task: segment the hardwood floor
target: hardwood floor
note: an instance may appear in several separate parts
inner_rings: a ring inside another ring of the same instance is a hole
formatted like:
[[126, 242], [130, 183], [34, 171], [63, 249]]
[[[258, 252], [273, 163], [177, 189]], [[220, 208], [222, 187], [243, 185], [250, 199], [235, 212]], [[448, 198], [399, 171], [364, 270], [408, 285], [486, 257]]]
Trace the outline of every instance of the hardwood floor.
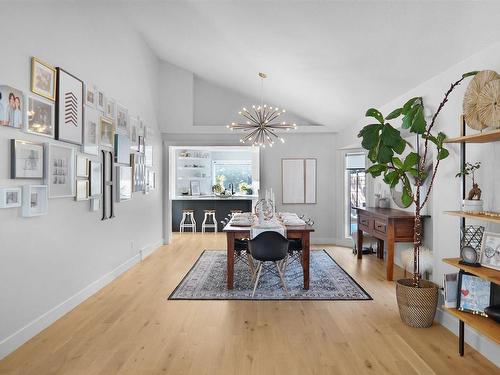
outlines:
[[[396, 306], [394, 284], [385, 280], [384, 262], [373, 256], [365, 256], [360, 263], [347, 248], [325, 247], [338, 263], [362, 285], [374, 301], [170, 301], [166, 299], [204, 249], [225, 249], [224, 234], [177, 234], [172, 245], [164, 247], [93, 296], [0, 362], [0, 374], [291, 374], [495, 374], [500, 370], [471, 348], [466, 346], [466, 354], [462, 359], [457, 352], [457, 338], [442, 326], [436, 325], [428, 329], [412, 329], [401, 323]], [[395, 268], [395, 280], [402, 272]]]

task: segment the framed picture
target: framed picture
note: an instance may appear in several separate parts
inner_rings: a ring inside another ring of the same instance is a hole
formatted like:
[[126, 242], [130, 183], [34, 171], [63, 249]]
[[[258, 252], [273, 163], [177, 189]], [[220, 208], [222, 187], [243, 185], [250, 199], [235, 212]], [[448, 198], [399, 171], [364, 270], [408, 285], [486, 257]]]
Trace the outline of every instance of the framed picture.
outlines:
[[104, 92], [96, 87], [95, 86], [96, 100], [96, 109], [102, 112], [105, 112], [106, 108], [106, 98]]
[[132, 168], [125, 166], [116, 166], [116, 177], [117, 183], [116, 185], [117, 189], [116, 194], [116, 198], [118, 202], [129, 200], [132, 198]]
[[193, 196], [197, 196], [201, 195], [200, 190], [200, 181], [196, 180], [192, 180], [191, 182], [190, 180], [190, 187], [191, 195]]
[[115, 162], [122, 164], [130, 164], [130, 143], [128, 135], [120, 134], [115, 134], [114, 150], [115, 152]]
[[128, 110], [122, 105], [117, 103], [116, 108], [116, 109], [117, 132], [128, 135], [129, 133], [129, 121]]
[[54, 103], [46, 101], [31, 96], [28, 98], [27, 113], [25, 131], [29, 133], [54, 138], [54, 124], [55, 120]]
[[461, 271], [459, 273], [457, 305], [458, 310], [486, 316], [484, 309], [491, 305], [491, 282], [488, 281], [468, 273]]
[[155, 190], [156, 188], [156, 172], [150, 170], [148, 175], [149, 179], [148, 185], [151, 190]]
[[0, 208], [11, 208], [20, 207], [22, 202], [22, 189], [19, 187], [7, 187], [3, 188], [0, 188]]
[[101, 130], [100, 135], [100, 142], [101, 146], [106, 147], [114, 147], [115, 125], [112, 119], [105, 117], [101, 117], [100, 122], [100, 126]]
[[90, 183], [89, 190], [90, 190], [89, 195], [92, 197], [99, 197], [102, 193], [102, 164], [103, 163], [91, 160], [89, 164], [89, 170], [90, 174], [89, 179]]
[[42, 143], [37, 143], [19, 140], [11, 139], [11, 179], [40, 179], [44, 178], [44, 147]]
[[56, 93], [56, 69], [52, 66], [41, 61], [35, 57], [32, 57], [31, 62], [31, 91], [34, 93], [52, 101], [56, 100], [55, 99]]
[[76, 183], [76, 195], [75, 200], [78, 201], [88, 200], [89, 196], [89, 181], [87, 180], [77, 180]]
[[114, 120], [116, 119], [116, 103], [114, 99], [108, 98], [106, 101], [105, 113], [106, 117], [110, 118]]
[[47, 214], [48, 210], [48, 189], [47, 185], [24, 185], [23, 188], [23, 194], [22, 213], [23, 217], [30, 217], [39, 216]]
[[485, 267], [491, 268], [496, 270], [500, 270], [500, 234], [496, 233], [488, 232], [484, 232], [481, 247], [480, 264]]
[[89, 165], [89, 160], [85, 157], [82, 155], [77, 155], [76, 162], [76, 177], [84, 178], [88, 178], [89, 174], [89, 169], [88, 171]]
[[145, 165], [149, 167], [152, 167], [153, 165], [153, 146], [151, 145], [145, 145], [144, 150], [145, 150], [144, 154], [145, 158]]
[[138, 126], [139, 122], [139, 118], [137, 117], [132, 117], [132, 115], [129, 119], [129, 134], [131, 149], [135, 151], [139, 151], [139, 130]]
[[130, 161], [132, 169], [132, 182], [133, 192], [143, 192], [145, 185], [145, 171], [144, 160], [143, 155], [137, 154], [130, 154]]
[[316, 204], [317, 176], [317, 160], [313, 158], [282, 158], [282, 204]]
[[47, 165], [47, 184], [49, 188], [49, 197], [52, 198], [75, 197], [75, 152], [74, 148], [55, 144], [48, 144]]
[[85, 84], [84, 87], [84, 104], [89, 107], [94, 108], [96, 107], [97, 98], [95, 86]]
[[100, 206], [100, 198], [93, 198], [91, 199], [90, 200], [90, 211], [94, 212], [99, 210]]
[[98, 156], [99, 152], [99, 140], [100, 130], [99, 115], [97, 110], [93, 108], [89, 107], [85, 107], [84, 110], [85, 115], [84, 118], [85, 123], [84, 127], [83, 152], [87, 154]]
[[56, 117], [56, 139], [62, 141], [79, 145], [83, 144], [83, 81], [60, 68], [57, 68], [57, 74]]
[[139, 135], [138, 138], [138, 152], [142, 154], [144, 153], [145, 149], [145, 141], [143, 136]]
[[7, 126], [15, 128], [19, 128], [23, 127], [24, 122], [24, 118], [23, 113], [25, 110], [24, 95], [22, 91], [11, 87], [10, 86], [0, 85], [0, 125]]
[[152, 128], [148, 126], [144, 126], [144, 138], [147, 140], [149, 140], [153, 138], [154, 133]]

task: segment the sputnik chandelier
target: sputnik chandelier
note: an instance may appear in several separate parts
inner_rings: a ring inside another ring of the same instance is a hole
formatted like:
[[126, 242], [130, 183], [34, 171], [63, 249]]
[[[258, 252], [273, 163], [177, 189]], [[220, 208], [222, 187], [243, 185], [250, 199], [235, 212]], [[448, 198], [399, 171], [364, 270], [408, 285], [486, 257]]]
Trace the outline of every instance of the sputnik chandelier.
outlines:
[[285, 141], [282, 137], [278, 136], [277, 131], [284, 130], [297, 129], [297, 124], [278, 120], [279, 117], [286, 112], [285, 109], [280, 109], [277, 107], [271, 107], [263, 103], [263, 84], [264, 80], [268, 76], [264, 73], [258, 73], [261, 80], [261, 103], [259, 106], [253, 105], [251, 110], [244, 107], [238, 114], [247, 119], [237, 123], [234, 122], [226, 126], [231, 130], [240, 130], [244, 133], [240, 139], [240, 143], [250, 143], [254, 146], [259, 146], [265, 148], [267, 144], [271, 148], [278, 138], [283, 144]]

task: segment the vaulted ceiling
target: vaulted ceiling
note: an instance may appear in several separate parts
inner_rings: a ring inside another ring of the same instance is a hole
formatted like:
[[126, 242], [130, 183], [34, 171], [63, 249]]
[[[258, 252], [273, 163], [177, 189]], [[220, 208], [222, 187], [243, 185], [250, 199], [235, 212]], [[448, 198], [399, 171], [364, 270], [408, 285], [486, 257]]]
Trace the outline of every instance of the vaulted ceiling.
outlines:
[[262, 71], [270, 74], [264, 90], [270, 104], [286, 108], [316, 124], [324, 125], [333, 131], [350, 126], [364, 114], [366, 108], [383, 104], [498, 40], [500, 28], [500, 2], [422, 1], [209, 1], [123, 1], [121, 5], [132, 23], [159, 57], [193, 72], [202, 78], [246, 95], [257, 96], [261, 87], [256, 73]]

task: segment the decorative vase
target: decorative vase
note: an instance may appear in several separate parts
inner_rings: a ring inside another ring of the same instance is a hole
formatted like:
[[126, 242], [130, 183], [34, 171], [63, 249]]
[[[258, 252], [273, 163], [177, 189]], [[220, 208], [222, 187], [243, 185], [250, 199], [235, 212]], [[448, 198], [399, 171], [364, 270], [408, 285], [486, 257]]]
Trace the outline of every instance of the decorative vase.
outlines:
[[438, 304], [438, 286], [430, 281], [424, 280], [420, 280], [420, 288], [414, 287], [412, 279], [401, 279], [397, 281], [396, 288], [397, 301], [400, 315], [402, 321], [409, 326], [417, 328], [426, 328], [431, 326], [433, 322]]
[[462, 209], [464, 212], [475, 213], [479, 213], [483, 211], [483, 201], [481, 200], [470, 200], [464, 199], [462, 205]]

